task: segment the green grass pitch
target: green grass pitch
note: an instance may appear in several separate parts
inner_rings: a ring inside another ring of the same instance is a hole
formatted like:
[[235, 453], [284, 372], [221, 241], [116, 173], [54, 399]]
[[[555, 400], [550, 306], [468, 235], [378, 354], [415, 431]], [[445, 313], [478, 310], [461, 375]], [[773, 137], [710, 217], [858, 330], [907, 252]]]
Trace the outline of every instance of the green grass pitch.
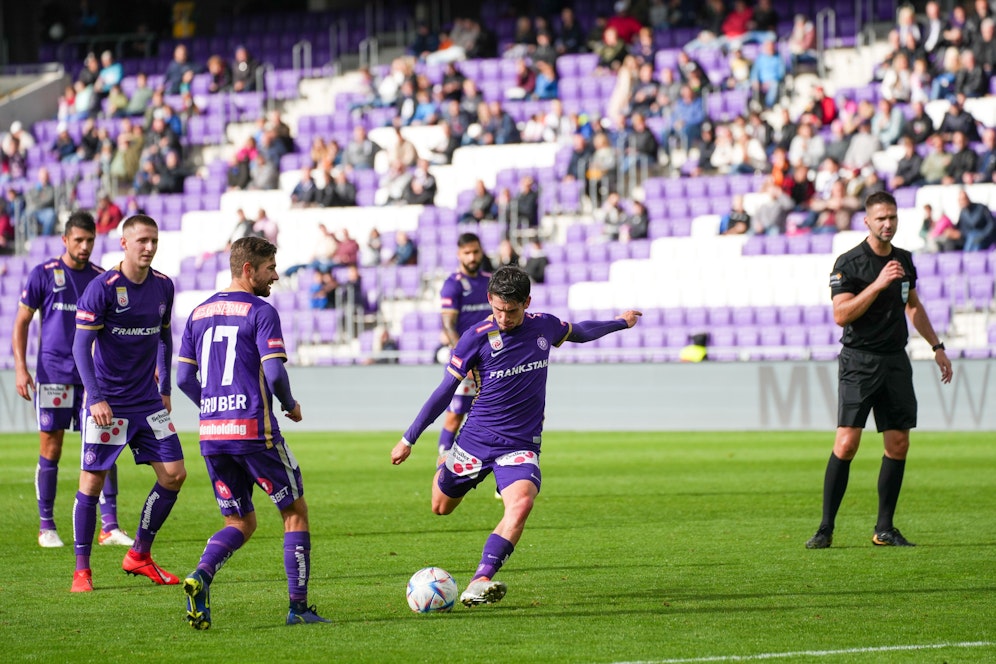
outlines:
[[[993, 434], [915, 432], [896, 524], [919, 546], [910, 550], [872, 547], [881, 438], [869, 430], [852, 468], [850, 486], [839, 516], [833, 548], [815, 552], [803, 548], [819, 522], [823, 472], [832, 442], [832, 433], [547, 433], [543, 447], [544, 485], [519, 546], [500, 575], [510, 588], [502, 603], [425, 616], [412, 614], [403, 597], [407, 578], [423, 565], [441, 565], [464, 587], [477, 563], [484, 540], [502, 514], [490, 479], [449, 517], [432, 516], [428, 506], [436, 435], [428, 432], [404, 466], [392, 467], [388, 457], [398, 433], [296, 434], [285, 427], [304, 473], [313, 537], [311, 600], [335, 624], [285, 627], [286, 593], [279, 514], [256, 492], [260, 527], [254, 538], [228, 562], [212, 587], [213, 627], [200, 633], [186, 626], [180, 587], [160, 587], [120, 572], [122, 547], [94, 547], [94, 594], [69, 594], [73, 566], [71, 508], [78, 475], [78, 446], [68, 435], [60, 476], [56, 516], [65, 549], [43, 550], [36, 546], [37, 520], [33, 483], [37, 436], [0, 436], [0, 500], [5, 507], [0, 545], [0, 629], [3, 661], [76, 662], [172, 661], [461, 662], [670, 662], [675, 661], [996, 662], [996, 449]], [[183, 436], [190, 476], [153, 550], [159, 564], [182, 577], [194, 568], [207, 538], [221, 523], [194, 436]], [[133, 465], [126, 451], [120, 469], [122, 526], [134, 535], [139, 509], [153, 480], [150, 469]]]

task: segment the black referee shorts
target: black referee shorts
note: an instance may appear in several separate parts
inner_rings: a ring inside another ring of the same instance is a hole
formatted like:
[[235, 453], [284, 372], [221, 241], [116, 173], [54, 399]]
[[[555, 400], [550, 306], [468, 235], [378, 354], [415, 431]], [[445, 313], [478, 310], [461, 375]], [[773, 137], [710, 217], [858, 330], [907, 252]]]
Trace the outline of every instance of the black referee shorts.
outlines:
[[913, 387], [911, 363], [906, 353], [880, 354], [866, 352], [844, 347], [839, 354], [838, 413], [838, 426], [864, 428], [870, 411], [874, 410], [877, 431], [912, 429], [916, 426], [917, 403]]

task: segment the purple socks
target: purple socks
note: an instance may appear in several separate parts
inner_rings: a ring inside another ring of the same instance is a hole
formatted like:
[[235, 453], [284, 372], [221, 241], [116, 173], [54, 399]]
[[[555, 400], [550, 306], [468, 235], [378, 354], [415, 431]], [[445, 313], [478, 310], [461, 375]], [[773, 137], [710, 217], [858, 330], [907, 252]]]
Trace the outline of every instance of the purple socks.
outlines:
[[284, 533], [284, 564], [287, 577], [290, 602], [306, 602], [308, 594], [308, 582], [310, 575], [310, 533], [306, 531]]
[[119, 528], [117, 517], [117, 506], [116, 502], [117, 492], [117, 467], [115, 463], [106, 475], [104, 484], [99, 503], [101, 515], [102, 530], [106, 532]]
[[233, 554], [237, 550], [243, 545], [245, 539], [241, 531], [234, 527], [228, 526], [215, 533], [208, 541], [197, 567], [210, 581]]
[[81, 492], [77, 492], [73, 510], [74, 538], [74, 550], [76, 557], [76, 570], [90, 569], [90, 557], [96, 525], [96, 508], [99, 498], [95, 496], [89, 496]]
[[148, 496], [141, 513], [139, 525], [136, 535], [133, 550], [141, 555], [149, 552], [159, 529], [165, 521], [177, 500], [178, 492], [166, 489], [157, 482]]
[[511, 542], [496, 534], [492, 533], [488, 538], [484, 547], [481, 561], [474, 575], [474, 578], [484, 577], [491, 578], [497, 573], [508, 559], [514, 550], [514, 546]]
[[36, 467], [35, 484], [37, 501], [40, 519], [40, 530], [52, 530], [56, 529], [54, 518], [54, 504], [56, 492], [58, 471], [57, 463], [39, 455], [38, 465]]

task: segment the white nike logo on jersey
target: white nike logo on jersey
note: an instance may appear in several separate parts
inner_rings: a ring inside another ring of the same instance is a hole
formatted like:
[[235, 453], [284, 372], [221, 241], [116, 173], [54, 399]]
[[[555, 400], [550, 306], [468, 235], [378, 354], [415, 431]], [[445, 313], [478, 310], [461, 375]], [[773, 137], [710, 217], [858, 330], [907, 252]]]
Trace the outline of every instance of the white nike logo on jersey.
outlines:
[[116, 307], [115, 312], [120, 314], [121, 313], [128, 311], [132, 307], [127, 307], [123, 308], [117, 308]]
[[60, 287], [53, 287], [52, 292], [54, 293], [58, 293], [63, 291], [66, 290], [67, 286], [64, 286]]

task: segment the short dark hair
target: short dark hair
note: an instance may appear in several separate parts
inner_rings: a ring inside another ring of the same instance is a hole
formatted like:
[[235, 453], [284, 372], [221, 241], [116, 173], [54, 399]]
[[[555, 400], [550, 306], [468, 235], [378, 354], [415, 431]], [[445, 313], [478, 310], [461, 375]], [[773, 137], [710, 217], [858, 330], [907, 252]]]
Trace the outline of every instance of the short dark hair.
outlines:
[[877, 191], [868, 196], [865, 201], [865, 207], [866, 211], [874, 205], [887, 204], [897, 208], [897, 202], [893, 195], [885, 191]]
[[458, 248], [461, 248], [470, 244], [474, 243], [481, 244], [480, 238], [477, 234], [469, 232], [465, 232], [458, 237], [457, 244]]
[[136, 214], [129, 217], [122, 223], [121, 227], [122, 233], [134, 226], [139, 225], [146, 225], [158, 229], [158, 223], [151, 217], [144, 214]]
[[529, 299], [531, 282], [527, 274], [517, 266], [501, 266], [493, 273], [488, 283], [488, 293], [499, 297], [505, 301], [523, 304]]
[[232, 276], [236, 277], [241, 275], [243, 266], [247, 261], [257, 270], [265, 260], [275, 257], [277, 247], [262, 237], [249, 236], [238, 239], [231, 245], [230, 254], [230, 268]]
[[94, 218], [91, 213], [84, 210], [77, 210], [70, 215], [65, 224], [63, 236], [68, 237], [72, 228], [78, 228], [84, 231], [96, 234], [96, 226]]

